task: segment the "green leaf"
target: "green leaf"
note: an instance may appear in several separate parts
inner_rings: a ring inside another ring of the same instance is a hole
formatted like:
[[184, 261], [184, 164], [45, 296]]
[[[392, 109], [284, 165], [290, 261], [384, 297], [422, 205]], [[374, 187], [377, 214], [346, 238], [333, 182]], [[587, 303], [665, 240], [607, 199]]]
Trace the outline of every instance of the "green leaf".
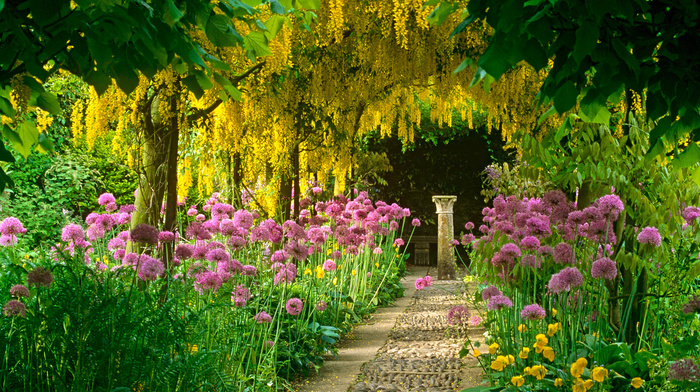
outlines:
[[4, 143], [0, 142], [0, 161], [8, 162], [12, 163], [16, 161], [14, 157], [6, 148]]
[[38, 97], [36, 101], [37, 105], [42, 109], [52, 114], [57, 115], [61, 113], [61, 108], [57, 97], [53, 94], [46, 92], [42, 92]]
[[267, 29], [265, 35], [269, 41], [270, 40], [273, 39], [278, 33], [281, 29], [287, 19], [283, 16], [279, 15], [273, 15], [265, 21], [265, 25]]
[[562, 114], [571, 109], [575, 105], [579, 92], [575, 85], [572, 81], [568, 80], [557, 90], [553, 100], [554, 106], [559, 113]]
[[698, 147], [697, 143], [692, 143], [687, 147], [685, 148], [681, 154], [677, 157], [672, 162], [673, 167], [677, 169], [689, 167], [696, 164], [700, 161], [700, 147]]
[[213, 45], [220, 47], [228, 47], [237, 45], [239, 41], [233, 33], [235, 31], [230, 24], [230, 19], [226, 16], [222, 14], [215, 14], [210, 17], [206, 25], [205, 33]]
[[166, 12], [163, 17], [165, 21], [169, 26], [173, 26], [182, 18], [184, 14], [176, 7], [172, 0], [167, 0], [167, 4], [168, 8]]
[[270, 0], [269, 2], [270, 6], [270, 10], [275, 14], [284, 15], [286, 11], [284, 7], [280, 4], [278, 0]]
[[12, 145], [14, 149], [20, 153], [23, 157], [27, 158], [31, 152], [30, 148], [29, 146], [25, 147], [23, 143], [21, 138], [17, 132], [11, 129], [6, 125], [2, 130], [3, 135]]
[[321, 0], [299, 0], [300, 5], [301, 4], [302, 8], [309, 10], [319, 10], [321, 7]]
[[576, 41], [574, 46], [573, 55], [574, 60], [578, 65], [586, 55], [591, 53], [597, 44], [599, 36], [599, 28], [591, 21], [586, 21], [576, 30]]
[[595, 123], [608, 124], [611, 116], [606, 104], [606, 98], [601, 96], [597, 90], [593, 89], [594, 90], [589, 90], [585, 97], [581, 101], [580, 108], [578, 114], [584, 122]]
[[497, 79], [504, 73], [512, 68], [513, 64], [510, 60], [512, 48], [507, 47], [502, 39], [494, 39], [479, 60], [478, 65], [490, 75]]
[[5, 172], [1, 167], [0, 169], [0, 193], [2, 193], [8, 186], [10, 187], [14, 186], [14, 182], [13, 181]]
[[187, 87], [189, 91], [193, 93], [198, 99], [202, 97], [204, 93], [204, 91], [199, 84], [195, 75], [190, 75], [182, 79], [183, 84]]
[[468, 67], [474, 65], [474, 60], [468, 57], [467, 56], [460, 64], [452, 73], [453, 75], [458, 73], [462, 71]]
[[15, 109], [12, 106], [11, 102], [7, 99], [4, 97], [0, 97], [0, 112], [5, 115], [9, 117], [14, 117], [16, 113]]
[[619, 38], [613, 38], [612, 41], [613, 47], [615, 51], [618, 55], [627, 65], [635, 74], [635, 77], [638, 78], [641, 71], [640, 66], [638, 61], [630, 51], [625, 46]]
[[441, 2], [431, 13], [428, 17], [428, 22], [433, 25], [439, 26], [442, 25], [449, 15], [451, 15], [454, 10], [454, 5], [450, 2]]
[[36, 147], [37, 152], [44, 154], [45, 153], [54, 152], [53, 144], [51, 140], [44, 133], [40, 133], [38, 139], [38, 143]]
[[22, 141], [22, 144], [28, 148], [30, 148], [33, 144], [38, 142], [39, 132], [35, 125], [32, 121], [25, 121], [16, 129]]
[[267, 44], [267, 39], [263, 33], [255, 31], [251, 31], [244, 39], [244, 43], [246, 48], [253, 53], [257, 57], [269, 56], [271, 52]]
[[[0, 0], [0, 11], [2, 11], [4, 7], [5, 3], [5, 0]], [[0, 191], [1, 193], [1, 189]]]

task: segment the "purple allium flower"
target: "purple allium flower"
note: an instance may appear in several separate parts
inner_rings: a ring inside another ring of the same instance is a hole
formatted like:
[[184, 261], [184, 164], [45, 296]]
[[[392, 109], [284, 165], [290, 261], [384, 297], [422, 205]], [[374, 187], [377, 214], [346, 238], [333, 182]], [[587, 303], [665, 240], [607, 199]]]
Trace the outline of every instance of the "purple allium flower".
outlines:
[[555, 263], [562, 264], [574, 264], [574, 252], [573, 248], [569, 243], [561, 242], [555, 246], [553, 253], [553, 258]]
[[283, 265], [275, 275], [273, 281], [274, 285], [278, 285], [282, 283], [293, 283], [293, 282], [297, 275], [297, 269], [295, 265], [291, 263], [288, 263]]
[[549, 289], [556, 294], [560, 293], [563, 291], [569, 291], [573, 288], [580, 286], [583, 282], [583, 277], [579, 270], [575, 267], [569, 267], [564, 269], [557, 274], [552, 275], [548, 284]]
[[130, 236], [132, 241], [139, 243], [144, 243], [153, 245], [157, 244], [158, 240], [158, 236], [159, 232], [156, 228], [146, 223], [142, 223], [135, 226], [131, 231]]
[[403, 239], [399, 238], [397, 238], [394, 242], [394, 246], [399, 247], [403, 246], [405, 243]]
[[333, 260], [329, 259], [323, 263], [323, 269], [328, 272], [335, 271], [337, 267], [336, 263]]
[[656, 247], [660, 247], [662, 239], [657, 228], [648, 226], [642, 229], [639, 233], [637, 237], [638, 242], [642, 244], [648, 244]]
[[448, 324], [453, 325], [461, 325], [466, 323], [471, 315], [467, 307], [462, 305], [458, 305], [451, 308], [448, 313], [446, 318]]
[[470, 221], [465, 224], [465, 228], [466, 230], [470, 230], [474, 229], [475, 226], [473, 222]]
[[233, 221], [236, 226], [247, 230], [251, 228], [253, 224], [254, 219], [251, 213], [245, 210], [239, 210], [234, 213], [233, 217]]
[[482, 291], [482, 300], [487, 301], [493, 297], [502, 295], [502, 292], [496, 287], [492, 285], [490, 285]]
[[176, 246], [175, 251], [175, 255], [178, 259], [183, 260], [185, 260], [191, 258], [193, 253], [194, 247], [193, 245], [187, 244], [180, 244]]
[[503, 255], [507, 257], [520, 257], [521, 255], [521, 251], [519, 247], [515, 244], [513, 243], [506, 243], [501, 247], [500, 252]]
[[275, 344], [275, 342], [271, 340], [267, 340], [264, 342], [264, 346], [267, 348], [272, 348]]
[[392, 220], [389, 225], [389, 229], [390, 231], [394, 231], [398, 230], [399, 226], [398, 222], [394, 220]]
[[122, 249], [125, 248], [126, 244], [122, 239], [118, 237], [115, 237], [110, 240], [108, 244], [108, 248], [110, 251], [114, 251], [118, 249]]
[[227, 244], [231, 249], [232, 250], [237, 251], [235, 250], [240, 250], [244, 248], [246, 244], [245, 239], [239, 236], [233, 236], [228, 240]]
[[128, 265], [135, 265], [137, 264], [139, 259], [139, 255], [135, 253], [129, 253], [124, 256], [122, 263]]
[[174, 233], [170, 231], [161, 231], [158, 236], [158, 240], [161, 242], [172, 242], [176, 239], [175, 233]]
[[105, 206], [109, 204], [114, 204], [116, 201], [115, 197], [111, 194], [109, 193], [102, 193], [98, 198], [98, 204], [102, 206]]
[[512, 301], [507, 297], [502, 295], [498, 295], [490, 298], [486, 308], [493, 311], [502, 309], [506, 307], [512, 307]]
[[17, 237], [14, 235], [3, 234], [1, 235], [0, 236], [0, 246], [6, 247], [10, 247], [16, 245], [17, 243]]
[[141, 280], [148, 281], [153, 281], [164, 274], [164, 264], [160, 260], [144, 255], [142, 255], [139, 261], [139, 268], [138, 275]]
[[288, 258], [289, 256], [282, 250], [278, 250], [274, 252], [270, 258], [270, 261], [274, 263], [281, 263], [285, 262]]
[[294, 316], [298, 315], [302, 312], [303, 308], [303, 302], [298, 298], [292, 298], [287, 301], [286, 306], [286, 310], [288, 314]]
[[372, 253], [375, 254], [383, 254], [383, 249], [379, 247], [375, 247], [377, 248], [374, 248]]
[[246, 306], [247, 302], [251, 297], [251, 293], [249, 289], [243, 285], [238, 285], [236, 289], [232, 294], [231, 300], [234, 301], [234, 306], [238, 307], [242, 307]]
[[48, 270], [42, 267], [38, 267], [28, 273], [27, 277], [27, 281], [29, 286], [42, 287], [50, 287], [54, 279], [52, 273]]
[[545, 257], [549, 256], [553, 254], [553, 249], [549, 246], [543, 246], [538, 249], [538, 252], [541, 256]]
[[203, 294], [204, 290], [211, 290], [215, 292], [222, 286], [223, 282], [222, 278], [215, 272], [211, 271], [206, 271], [197, 275], [196, 280], [194, 284], [195, 289], [198, 293]]
[[591, 276], [595, 278], [600, 278], [604, 279], [609, 280], [615, 279], [618, 273], [617, 264], [611, 259], [606, 257], [602, 257], [592, 263], [591, 272]]
[[217, 263], [220, 262], [227, 261], [231, 260], [231, 257], [228, 252], [227, 253], [224, 249], [216, 248], [215, 249], [209, 250], [205, 255], [205, 259], [211, 262]]
[[4, 305], [3, 310], [3, 314], [9, 317], [16, 317], [14, 316], [26, 317], [26, 305], [18, 300], [10, 300]]
[[262, 311], [261, 311], [254, 316], [255, 321], [260, 324], [267, 323], [271, 323], [272, 321], [272, 316], [267, 313], [268, 312]]
[[422, 278], [418, 278], [414, 283], [416, 290], [421, 290], [427, 287], [427, 285], [424, 279]]
[[121, 214], [122, 213], [126, 213], [128, 214], [132, 213], [137, 210], [134, 204], [128, 204], [126, 205], [122, 205], [119, 210]]
[[299, 241], [291, 241], [286, 244], [284, 251], [289, 255], [299, 261], [305, 260], [309, 256], [309, 251], [308, 247]]
[[569, 213], [567, 220], [573, 224], [578, 226], [579, 225], [585, 223], [587, 219], [586, 214], [582, 211], [573, 211]]
[[30, 294], [28, 289], [25, 285], [18, 284], [13, 286], [10, 290], [10, 294], [11, 296], [19, 298], [24, 297], [29, 297]]
[[257, 269], [255, 266], [251, 265], [244, 265], [241, 270], [241, 274], [244, 276], [248, 276], [255, 277], [257, 274]]
[[322, 312], [326, 310], [327, 308], [327, 304], [325, 301], [321, 300], [320, 300], [316, 303], [315, 307], [317, 311]]
[[207, 246], [194, 246], [192, 254], [192, 258], [195, 260], [203, 260], [206, 258], [206, 254], [210, 251], [205, 247]]
[[700, 217], [700, 208], [693, 206], [689, 207], [686, 207], [681, 214], [682, 216], [688, 224], [693, 224], [698, 217]]
[[521, 240], [520, 244], [522, 248], [529, 250], [534, 250], [539, 248], [540, 246], [540, 240], [533, 236], [526, 236]]
[[23, 228], [21, 221], [15, 217], [6, 217], [0, 224], [0, 233], [4, 235], [9, 235], [9, 236], [26, 233], [27, 229]]
[[624, 205], [621, 200], [617, 195], [612, 194], [610, 195], [606, 195], [598, 199], [597, 203], [599, 211], [606, 217], [610, 217], [612, 221], [615, 221], [619, 215], [624, 209]]
[[82, 227], [76, 224], [69, 224], [63, 227], [61, 237], [62, 241], [67, 242], [74, 242], [72, 243], [83, 241], [85, 238], [85, 234]]
[[187, 211], [187, 215], [191, 217], [194, 216], [196, 216], [198, 212], [195, 205], [192, 205]]
[[669, 380], [686, 381], [696, 381], [700, 376], [700, 368], [696, 365], [692, 359], [686, 358], [670, 364], [669, 369]]
[[541, 320], [546, 317], [546, 313], [544, 309], [538, 304], [532, 304], [525, 306], [521, 312], [521, 318], [524, 320], [533, 320], [531, 321]]
[[421, 222], [420, 219], [416, 218], [415, 217], [412, 221], [412, 226], [415, 227], [419, 227], [421, 226]]
[[480, 316], [476, 315], [475, 315], [471, 317], [469, 321], [472, 325], [472, 326], [477, 327], [482, 323], [482, 319]]
[[700, 313], [700, 295], [695, 295], [689, 299], [687, 303], [683, 305], [682, 312], [686, 314], [696, 313]]
[[566, 196], [563, 191], [559, 190], [553, 190], [544, 194], [543, 198], [543, 202], [549, 206], [554, 207], [567, 202]]

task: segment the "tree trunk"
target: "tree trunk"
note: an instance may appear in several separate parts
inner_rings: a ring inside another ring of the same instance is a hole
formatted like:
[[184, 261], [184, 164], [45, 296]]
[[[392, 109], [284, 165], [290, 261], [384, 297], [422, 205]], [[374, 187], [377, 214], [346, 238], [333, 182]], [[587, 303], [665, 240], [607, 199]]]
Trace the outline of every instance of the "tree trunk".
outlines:
[[294, 203], [294, 211], [293, 218], [298, 220], [300, 213], [300, 151], [299, 142], [295, 146], [292, 156], [293, 169]]
[[234, 205], [238, 208], [242, 208], [242, 194], [243, 170], [241, 154], [237, 151], [233, 156], [233, 190], [232, 188], [233, 196], [233, 201]]
[[283, 171], [280, 180], [279, 197], [279, 201], [281, 217], [282, 221], [290, 220], [290, 213], [292, 197], [293, 182], [291, 177]]
[[[176, 88], [176, 95], [170, 98], [170, 106], [172, 115], [169, 122], [169, 128], [165, 136], [167, 148], [167, 194], [164, 230], [175, 232], [177, 228], [177, 202], [178, 197], [177, 193], [178, 161], [178, 150], [179, 128], [180, 115], [178, 105], [179, 97], [177, 97], [177, 92], [180, 88]], [[168, 270], [171, 270], [174, 266], [172, 262], [174, 253], [173, 242], [164, 244], [164, 262]]]

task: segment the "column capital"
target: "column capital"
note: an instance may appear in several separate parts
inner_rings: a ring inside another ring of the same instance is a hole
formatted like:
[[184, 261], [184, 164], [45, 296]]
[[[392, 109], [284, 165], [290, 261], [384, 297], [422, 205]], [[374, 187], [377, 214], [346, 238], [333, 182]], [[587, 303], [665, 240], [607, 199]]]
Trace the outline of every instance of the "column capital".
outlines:
[[437, 214], [443, 214], [447, 213], [452, 214], [453, 212], [453, 206], [457, 199], [457, 196], [451, 195], [436, 195], [432, 196], [432, 200], [436, 205], [437, 210]]

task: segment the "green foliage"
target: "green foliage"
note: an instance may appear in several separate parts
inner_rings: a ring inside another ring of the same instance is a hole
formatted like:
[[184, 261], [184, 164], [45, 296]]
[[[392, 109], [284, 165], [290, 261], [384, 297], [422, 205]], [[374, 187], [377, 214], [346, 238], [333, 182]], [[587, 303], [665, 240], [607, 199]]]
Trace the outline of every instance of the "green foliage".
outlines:
[[[464, 21], [454, 32], [459, 33], [468, 24], [479, 19], [485, 20], [494, 30], [489, 46], [478, 60], [477, 78], [487, 75], [497, 78], [523, 60], [538, 70], [547, 67], [548, 75], [541, 89], [540, 102], [546, 105], [552, 103], [557, 112], [562, 113], [572, 110], [581, 97], [579, 115], [585, 121], [607, 124], [610, 114], [605, 102], [617, 103], [623, 91], [630, 90], [646, 97], [644, 104], [650, 119], [656, 121], [665, 116], [663, 126], [658, 127], [649, 137], [651, 141], [650, 153], [657, 156], [660, 152], [653, 148], [656, 144], [674, 144], [690, 132], [693, 141], [700, 141], [700, 116], [697, 109], [700, 105], [700, 96], [697, 92], [697, 83], [694, 79], [700, 59], [700, 53], [689, 48], [697, 46], [697, 30], [700, 8], [697, 2], [690, 0], [677, 1], [665, 0], [651, 2], [630, 0], [608, 2], [568, 0], [555, 1], [481, 0], [469, 1], [465, 11], [453, 1], [429, 1], [439, 5], [432, 16], [434, 23], [439, 23], [455, 12], [463, 12]], [[553, 61], [552, 66], [547, 66], [549, 60]]]

